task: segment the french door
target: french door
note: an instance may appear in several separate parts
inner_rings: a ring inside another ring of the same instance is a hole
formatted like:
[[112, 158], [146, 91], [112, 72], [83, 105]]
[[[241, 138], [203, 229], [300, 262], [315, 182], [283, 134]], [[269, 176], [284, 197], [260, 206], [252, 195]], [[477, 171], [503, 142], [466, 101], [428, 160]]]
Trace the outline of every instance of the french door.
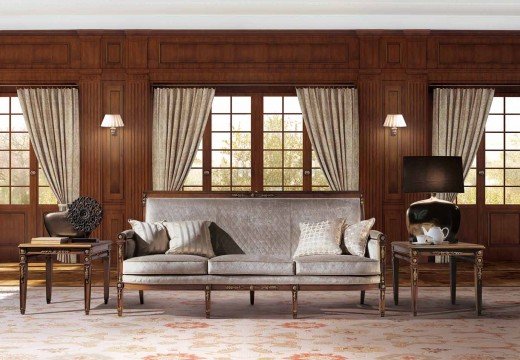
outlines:
[[465, 193], [458, 196], [458, 202], [461, 208], [462, 216], [461, 232], [459, 238], [464, 241], [477, 242], [483, 244], [487, 247], [486, 258], [493, 260], [520, 260], [520, 96], [505, 95], [495, 96], [487, 121], [485, 132], [476, 157], [469, 173], [465, 180]]

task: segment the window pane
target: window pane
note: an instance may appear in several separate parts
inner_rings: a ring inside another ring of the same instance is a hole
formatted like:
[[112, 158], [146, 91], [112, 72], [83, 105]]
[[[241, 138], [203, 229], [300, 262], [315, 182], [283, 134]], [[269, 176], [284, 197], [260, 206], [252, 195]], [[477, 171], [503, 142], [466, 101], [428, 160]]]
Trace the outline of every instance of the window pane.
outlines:
[[476, 204], [476, 188], [474, 187], [465, 187], [464, 189], [464, 193], [459, 193], [457, 196], [457, 203], [460, 204], [468, 204], [466, 205]]
[[231, 152], [229, 151], [212, 151], [212, 167], [224, 167], [226, 168], [231, 166]]
[[506, 169], [505, 172], [505, 185], [516, 186], [520, 186], [520, 169]]
[[486, 186], [491, 185], [491, 186], [496, 185], [504, 185], [504, 173], [502, 169], [487, 169], [485, 173], [485, 184]]
[[264, 167], [281, 167], [283, 166], [282, 159], [282, 151], [264, 151]]
[[506, 115], [506, 131], [519, 132], [520, 130], [520, 115]]
[[476, 186], [476, 169], [470, 169], [464, 181], [464, 185], [467, 186]]
[[505, 203], [508, 204], [520, 204], [520, 188], [516, 187], [512, 188], [510, 187], [506, 187], [505, 190]]
[[0, 169], [0, 186], [9, 186], [10, 180], [10, 170], [8, 169]]
[[506, 133], [506, 149], [520, 150], [520, 134], [518, 133]]
[[513, 168], [516, 167], [520, 168], [520, 151], [506, 151], [506, 167], [510, 168], [513, 167]]
[[251, 149], [251, 133], [232, 133], [232, 145], [233, 149]]
[[25, 121], [23, 117], [23, 115], [12, 115], [11, 118], [11, 131], [16, 132], [27, 132]]
[[9, 97], [0, 97], [0, 113], [6, 114], [9, 113]]
[[264, 133], [264, 149], [282, 149], [282, 134], [280, 133]]
[[283, 108], [284, 113], [297, 113], [297, 114], [301, 113], [301, 110], [299, 102], [297, 96], [285, 96], [283, 102], [284, 100], [284, 110]]
[[230, 173], [231, 175], [230, 169], [213, 169], [212, 172], [212, 186], [218, 186], [229, 185], [231, 184]]
[[235, 131], [251, 131], [251, 115], [233, 115], [232, 118], [232, 130]]
[[29, 204], [30, 200], [29, 193], [29, 188], [27, 187], [14, 187], [12, 188], [11, 189], [11, 203], [14, 204]]
[[263, 105], [264, 105], [263, 109], [264, 113], [268, 114], [273, 113], [282, 113], [282, 98], [281, 96], [271, 97], [268, 96], [264, 97]]
[[201, 191], [203, 190], [202, 186], [197, 187], [193, 186], [183, 186], [183, 191]]
[[231, 140], [230, 133], [212, 133], [212, 149], [230, 149], [231, 145]]
[[326, 178], [322, 169], [313, 169], [312, 172], [312, 185], [315, 186], [328, 186], [328, 183]]
[[231, 111], [231, 105], [230, 97], [228, 96], [215, 96], [212, 103], [212, 113], [230, 113]]
[[202, 167], [203, 156], [203, 152], [200, 150], [198, 150], [195, 157], [193, 162], [192, 167]]
[[285, 133], [284, 136], [284, 148], [287, 149], [302, 149], [303, 147], [303, 134], [301, 133]]
[[251, 97], [248, 96], [244, 97], [237, 96], [233, 96], [232, 99], [232, 112], [235, 113], [250, 113], [251, 111]]
[[30, 164], [29, 161], [29, 151], [12, 151], [11, 154], [11, 167], [16, 168], [28, 168]]
[[246, 168], [250, 168], [251, 166], [251, 151], [232, 151], [232, 165], [233, 167]]
[[211, 127], [212, 131], [229, 131], [230, 129], [231, 124], [231, 120], [229, 115], [212, 115], [211, 120]]
[[302, 115], [287, 115], [285, 116], [284, 117], [284, 130], [287, 131], [303, 131], [303, 120]]
[[264, 131], [282, 131], [283, 129], [283, 120], [281, 115], [264, 115], [264, 121], [263, 125]]
[[493, 205], [494, 204], [503, 204], [504, 200], [503, 198], [504, 192], [502, 187], [486, 187], [485, 190], [485, 203]]
[[0, 187], [0, 204], [9, 204], [9, 187]]
[[487, 119], [486, 124], [485, 131], [503, 131], [504, 129], [504, 116], [502, 115], [489, 115]]
[[485, 148], [488, 149], [496, 150], [500, 150], [504, 148], [504, 141], [503, 134], [501, 133], [495, 134], [497, 133], [486, 133], [485, 136]]
[[277, 186], [282, 185], [282, 180], [283, 174], [281, 169], [264, 169], [264, 180], [263, 178], [264, 185], [271, 186]]
[[231, 189], [232, 188], [228, 186], [224, 187], [215, 186], [210, 189], [213, 191], [230, 191]]
[[42, 169], [39, 169], [38, 176], [38, 185], [41, 186], [49, 186], [49, 185]]
[[500, 167], [500, 168], [504, 166], [504, 159], [503, 161], [504, 152], [502, 151], [486, 151], [485, 154], [485, 164], [486, 168], [495, 167]]
[[58, 203], [56, 198], [49, 187], [39, 187], [38, 192], [38, 203], [41, 204], [54, 204]]
[[11, 136], [11, 149], [22, 150], [29, 150], [29, 144], [30, 142], [28, 133], [12, 133]]
[[284, 167], [289, 168], [302, 168], [303, 166], [303, 151], [285, 151], [284, 154]]
[[11, 185], [14, 186], [28, 186], [30, 181], [29, 180], [29, 169], [12, 169], [11, 172]]
[[520, 114], [520, 97], [506, 97], [506, 101], [505, 99], [506, 104], [505, 106], [505, 110], [507, 113], [511, 113]]
[[11, 97], [11, 113], [16, 114], [22, 114], [22, 110], [18, 97]]
[[10, 146], [9, 145], [9, 133], [0, 133], [0, 150], [9, 150]]
[[202, 169], [190, 169], [184, 183], [184, 186], [202, 186], [202, 178], [203, 174], [202, 173]]
[[503, 113], [504, 111], [504, 98], [502, 97], [494, 97], [490, 111], [491, 114], [499, 113]]
[[284, 169], [283, 176], [284, 174], [284, 179], [283, 184], [287, 186], [287, 185], [292, 186], [302, 185], [303, 183], [303, 170], [299, 169]]
[[8, 168], [9, 166], [9, 151], [0, 151], [0, 168]]
[[251, 170], [249, 169], [233, 169], [232, 172], [232, 180], [233, 186], [247, 186], [251, 184]]
[[0, 115], [0, 132], [4, 132], [9, 131], [9, 115]]

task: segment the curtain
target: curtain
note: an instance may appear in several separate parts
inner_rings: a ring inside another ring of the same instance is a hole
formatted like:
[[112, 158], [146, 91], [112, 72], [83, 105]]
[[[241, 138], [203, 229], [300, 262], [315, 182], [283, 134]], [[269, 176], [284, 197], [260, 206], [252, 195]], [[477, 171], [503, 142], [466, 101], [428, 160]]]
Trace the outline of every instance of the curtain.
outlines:
[[[462, 156], [464, 178], [468, 173], [472, 162], [476, 154], [485, 129], [486, 122], [494, 96], [494, 89], [470, 88], [465, 89], [457, 88], [439, 88], [434, 90], [433, 117], [432, 144], [432, 156]], [[454, 202], [456, 193], [446, 193], [438, 194], [439, 198]]]
[[79, 126], [79, 109], [78, 90], [74, 88], [29, 88], [17, 90], [30, 140], [39, 163], [52, 191], [57, 198], [60, 210], [65, 210], [68, 204], [79, 197], [80, 175], [80, 149]]
[[153, 190], [179, 191], [182, 187], [196, 154], [210, 112], [215, 89], [207, 88], [158, 88], [154, 90], [153, 111], [152, 165], [153, 175]]
[[337, 191], [357, 191], [359, 187], [359, 127], [357, 90], [352, 88], [296, 88], [304, 120], [313, 148], [316, 152], [317, 157], [332, 190]]

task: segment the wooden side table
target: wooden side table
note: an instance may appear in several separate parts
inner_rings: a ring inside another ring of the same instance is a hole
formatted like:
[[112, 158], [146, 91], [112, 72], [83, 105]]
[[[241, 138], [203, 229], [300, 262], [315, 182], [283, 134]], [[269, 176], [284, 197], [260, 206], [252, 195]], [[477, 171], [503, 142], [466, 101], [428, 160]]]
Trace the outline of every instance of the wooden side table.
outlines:
[[479, 244], [465, 243], [461, 242], [457, 243], [445, 243], [437, 245], [430, 245], [413, 243], [407, 242], [392, 242], [392, 249], [393, 271], [393, 292], [395, 305], [398, 305], [399, 279], [399, 259], [404, 260], [410, 263], [411, 277], [411, 309], [414, 317], [417, 315], [418, 281], [419, 268], [418, 259], [421, 256], [449, 256], [450, 260], [450, 282], [451, 302], [455, 305], [456, 297], [456, 282], [457, 260], [472, 262], [474, 265], [475, 283], [475, 303], [477, 315], [481, 315], [482, 309], [482, 285], [483, 253], [485, 247]]
[[97, 243], [72, 243], [52, 245], [48, 245], [25, 243], [19, 245], [20, 265], [20, 313], [25, 315], [27, 292], [28, 270], [29, 259], [38, 256], [44, 256], [46, 261], [46, 297], [47, 303], [51, 303], [52, 287], [52, 278], [53, 256], [60, 254], [75, 255], [84, 255], [84, 306], [85, 314], [88, 315], [90, 310], [91, 288], [92, 260], [99, 259], [103, 259], [104, 279], [104, 303], [108, 304], [109, 292], [110, 270], [110, 257], [111, 241], [104, 240]]

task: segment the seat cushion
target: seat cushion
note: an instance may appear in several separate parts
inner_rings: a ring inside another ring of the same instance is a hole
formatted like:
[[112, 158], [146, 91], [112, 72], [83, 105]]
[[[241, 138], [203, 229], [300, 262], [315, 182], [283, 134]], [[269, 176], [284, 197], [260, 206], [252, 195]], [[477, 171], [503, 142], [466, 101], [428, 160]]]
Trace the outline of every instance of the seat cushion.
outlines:
[[123, 274], [128, 275], [203, 275], [207, 274], [207, 258], [194, 255], [180, 255], [159, 254], [136, 257], [128, 259], [123, 262]]
[[380, 265], [379, 261], [363, 257], [351, 255], [313, 255], [295, 258], [296, 270], [296, 275], [328, 275], [332, 276], [345, 275], [357, 276], [378, 275], [380, 272]]
[[208, 273], [215, 275], [294, 275], [293, 261], [274, 256], [264, 255], [232, 254], [234, 255], [223, 255], [210, 259], [208, 263]]

